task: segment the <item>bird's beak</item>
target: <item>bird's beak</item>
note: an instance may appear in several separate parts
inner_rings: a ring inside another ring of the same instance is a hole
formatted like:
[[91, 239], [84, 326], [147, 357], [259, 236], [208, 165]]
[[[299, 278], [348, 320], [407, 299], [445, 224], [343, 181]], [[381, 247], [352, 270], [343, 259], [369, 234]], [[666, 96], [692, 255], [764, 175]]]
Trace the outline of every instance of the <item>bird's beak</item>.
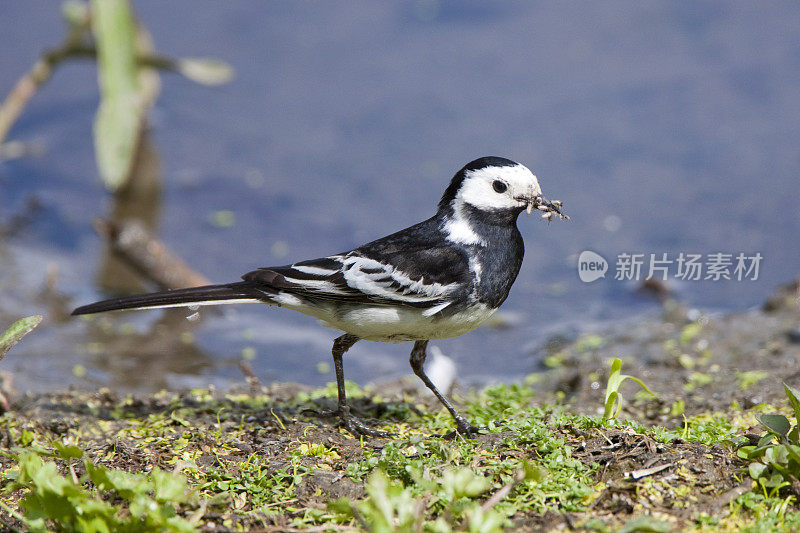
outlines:
[[516, 197], [517, 200], [524, 202], [527, 204], [525, 209], [527, 214], [530, 215], [534, 209], [538, 209], [542, 203], [543, 199], [540, 195], [535, 195], [529, 196], [525, 195]]

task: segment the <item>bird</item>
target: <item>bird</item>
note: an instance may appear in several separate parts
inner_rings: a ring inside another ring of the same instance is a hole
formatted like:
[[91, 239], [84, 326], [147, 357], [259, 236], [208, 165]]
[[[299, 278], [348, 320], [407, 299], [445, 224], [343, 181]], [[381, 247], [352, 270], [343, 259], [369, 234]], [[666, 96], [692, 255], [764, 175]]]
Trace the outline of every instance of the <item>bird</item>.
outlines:
[[394, 343], [414, 342], [409, 359], [412, 370], [433, 393], [454, 419], [458, 435], [474, 437], [480, 430], [459, 413], [423, 370], [429, 341], [455, 337], [477, 328], [494, 314], [507, 297], [523, 263], [524, 241], [517, 227], [518, 216], [524, 211], [542, 210], [546, 219], [556, 214], [565, 219], [561, 202], [550, 202], [544, 198], [537, 178], [526, 166], [496, 155], [471, 160], [452, 177], [431, 218], [348, 251], [282, 266], [259, 268], [242, 276], [241, 281], [114, 298], [75, 308], [73, 316], [125, 309], [143, 309], [255, 302], [290, 309], [317, 318], [322, 324], [344, 333], [334, 339], [332, 349], [338, 396], [337, 409], [329, 413], [339, 418], [339, 425], [355, 436], [386, 436], [352, 413], [346, 398], [343, 365], [343, 355], [359, 340]]

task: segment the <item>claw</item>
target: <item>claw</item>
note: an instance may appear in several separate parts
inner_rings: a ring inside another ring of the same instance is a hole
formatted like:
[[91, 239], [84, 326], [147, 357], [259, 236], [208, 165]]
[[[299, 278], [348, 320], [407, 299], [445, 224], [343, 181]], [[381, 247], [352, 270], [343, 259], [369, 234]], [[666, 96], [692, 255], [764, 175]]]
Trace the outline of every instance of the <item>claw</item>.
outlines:
[[477, 427], [468, 422], [466, 419], [459, 415], [460, 416], [455, 417], [456, 423], [456, 429], [442, 436], [445, 440], [451, 440], [459, 436], [469, 438], [475, 438], [483, 431], [489, 430], [488, 428], [482, 427]]
[[392, 433], [370, 428], [365, 423], [365, 421], [353, 415], [340, 413], [340, 422], [336, 425], [345, 429], [357, 438], [364, 436], [380, 438], [387, 438], [393, 436]]
[[339, 409], [333, 410], [322, 410], [306, 409], [301, 412], [320, 418], [327, 419], [338, 418], [339, 420], [334, 427], [340, 427], [345, 429], [355, 437], [359, 438], [363, 436], [382, 438], [387, 438], [394, 435], [391, 433], [382, 431], [371, 428], [367, 425], [366, 421], [354, 415], [350, 414], [349, 409], [345, 411]]
[[488, 428], [478, 427], [474, 426], [468, 423], [462, 424], [458, 424], [456, 429], [442, 436], [443, 439], [448, 440], [452, 440], [459, 436], [467, 438], [476, 438], [482, 431]]

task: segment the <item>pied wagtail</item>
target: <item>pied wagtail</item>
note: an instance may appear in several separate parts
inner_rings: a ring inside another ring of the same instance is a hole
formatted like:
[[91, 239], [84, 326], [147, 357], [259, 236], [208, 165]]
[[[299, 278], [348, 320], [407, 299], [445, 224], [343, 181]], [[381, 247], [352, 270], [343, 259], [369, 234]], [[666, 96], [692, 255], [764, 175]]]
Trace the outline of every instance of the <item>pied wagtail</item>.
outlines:
[[409, 360], [413, 371], [437, 397], [455, 420], [458, 433], [468, 436], [476, 433], [478, 429], [461, 416], [429, 379], [423, 368], [428, 340], [454, 337], [475, 329], [491, 317], [507, 297], [522, 264], [524, 245], [515, 221], [522, 211], [542, 210], [547, 219], [556, 214], [564, 218], [559, 201], [551, 203], [543, 198], [537, 178], [524, 166], [502, 157], [484, 157], [469, 163], [455, 174], [440, 201], [435, 216], [413, 226], [346, 252], [283, 266], [263, 268], [245, 274], [240, 282], [181, 289], [107, 300], [76, 308], [72, 314], [79, 315], [121, 309], [136, 309], [255, 302], [287, 308], [318, 318], [326, 326], [343, 331], [343, 335], [334, 340], [332, 351], [338, 389], [338, 415], [344, 428], [354, 434], [380, 435], [350, 412], [345, 393], [342, 357], [353, 344], [361, 339], [393, 343], [415, 341]]

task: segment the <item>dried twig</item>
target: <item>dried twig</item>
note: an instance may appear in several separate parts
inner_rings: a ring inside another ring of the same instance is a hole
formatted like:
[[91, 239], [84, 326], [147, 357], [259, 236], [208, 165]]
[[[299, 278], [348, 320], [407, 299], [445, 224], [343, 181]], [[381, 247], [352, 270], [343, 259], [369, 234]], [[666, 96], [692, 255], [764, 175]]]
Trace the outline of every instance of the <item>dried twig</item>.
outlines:
[[490, 498], [485, 501], [481, 507], [482, 511], [486, 512], [491, 509], [508, 496], [517, 485], [524, 480], [526, 476], [524, 470], [520, 469], [515, 475], [511, 482], [508, 483], [496, 491]]
[[61, 46], [45, 51], [28, 72], [17, 82], [0, 107], [0, 144], [2, 144], [11, 128], [40, 86], [50, 79], [55, 68], [63, 61], [68, 58], [86, 56], [89, 50], [84, 43], [85, 37], [89, 32], [89, 25], [74, 25]]
[[639, 469], [634, 471], [626, 472], [623, 477], [630, 479], [637, 480], [663, 471], [673, 466], [672, 464], [667, 463], [664, 464], [648, 468]]
[[[19, 79], [0, 106], [0, 145], [4, 142], [10, 130], [40, 86], [48, 81], [58, 65], [66, 59], [75, 58], [97, 59], [97, 49], [93, 44], [85, 42], [89, 32], [89, 26], [78, 26], [73, 29], [63, 43], [57, 48], [45, 50], [30, 70]], [[201, 83], [214, 84], [227, 82], [233, 74], [230, 68], [220, 63], [213, 63], [208, 60], [179, 60], [159, 54], [142, 54], [137, 57], [140, 66], [181, 73]]]
[[168, 250], [165, 244], [149, 234], [141, 224], [132, 220], [120, 224], [98, 219], [95, 223], [95, 230], [107, 239], [114, 254], [132, 267], [144, 277], [164, 289], [173, 289], [206, 285], [211, 284], [207, 278], [190, 267], [180, 258]]

